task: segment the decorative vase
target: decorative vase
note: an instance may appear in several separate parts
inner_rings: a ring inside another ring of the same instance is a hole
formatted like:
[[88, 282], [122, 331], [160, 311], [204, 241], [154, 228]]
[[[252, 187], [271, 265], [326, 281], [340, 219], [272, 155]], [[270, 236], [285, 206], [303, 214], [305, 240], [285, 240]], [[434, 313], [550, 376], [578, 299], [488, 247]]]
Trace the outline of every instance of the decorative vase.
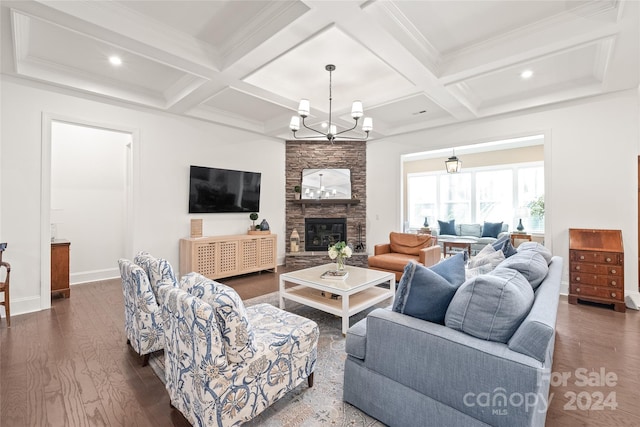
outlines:
[[425, 219], [423, 225], [426, 228], [430, 227], [429, 226], [428, 221], [428, 217], [425, 217]]
[[267, 223], [266, 219], [263, 219], [260, 225], [260, 230], [265, 231], [270, 230], [270, 228], [268, 222]]
[[524, 227], [522, 223], [522, 219], [519, 219], [519, 222], [516, 228], [520, 232], [524, 231]]
[[336, 270], [339, 271], [344, 271], [345, 267], [345, 257], [339, 255], [339, 256], [336, 257]]

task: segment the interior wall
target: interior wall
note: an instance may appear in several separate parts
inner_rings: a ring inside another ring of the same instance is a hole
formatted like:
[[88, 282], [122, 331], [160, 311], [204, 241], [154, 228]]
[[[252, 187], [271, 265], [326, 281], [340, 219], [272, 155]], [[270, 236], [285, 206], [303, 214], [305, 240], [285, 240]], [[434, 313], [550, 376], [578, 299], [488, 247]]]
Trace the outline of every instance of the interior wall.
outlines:
[[638, 295], [637, 222], [636, 158], [638, 154], [639, 130], [638, 114], [639, 106], [638, 90], [631, 90], [555, 105], [549, 108], [531, 110], [517, 114], [479, 120], [370, 142], [367, 151], [369, 168], [367, 173], [368, 191], [368, 236], [369, 246], [386, 241], [389, 231], [400, 231], [402, 226], [399, 196], [402, 190], [400, 155], [412, 153], [544, 133], [546, 225], [545, 243], [554, 254], [565, 258], [562, 292], [568, 293], [568, 228], [621, 229], [623, 234], [625, 254], [625, 287], [627, 294]]
[[[131, 141], [131, 134], [54, 121], [52, 125], [51, 140], [51, 221], [56, 238], [70, 241], [70, 284], [106, 279], [119, 276], [118, 267], [112, 261], [126, 256], [125, 230], [127, 194], [126, 189], [128, 145]], [[101, 236], [109, 236], [108, 240]]]
[[[105, 128], [134, 129], [140, 141], [133, 151], [133, 194], [132, 243], [126, 254], [131, 258], [138, 250], [145, 250], [159, 257], [167, 258], [177, 271], [179, 263], [179, 239], [190, 235], [190, 218], [202, 218], [204, 235], [244, 234], [251, 222], [247, 213], [188, 215], [188, 190], [190, 164], [262, 172], [260, 217], [267, 219], [273, 232], [278, 234], [278, 258], [280, 265], [284, 261], [285, 201], [284, 191], [285, 185], [284, 142], [236, 129], [152, 110], [106, 103], [100, 98], [81, 98], [76, 93], [58, 89], [52, 90], [36, 83], [2, 76], [1, 111], [0, 150], [2, 154], [0, 176], [2, 202], [0, 208], [2, 239], [10, 244], [4, 258], [12, 264], [12, 283], [21, 283], [12, 289], [12, 315], [41, 309], [42, 232], [49, 241], [50, 229], [41, 230], [41, 202], [42, 116], [47, 113], [66, 117], [71, 121], [102, 123]], [[111, 239], [108, 235], [92, 229], [98, 239]]]

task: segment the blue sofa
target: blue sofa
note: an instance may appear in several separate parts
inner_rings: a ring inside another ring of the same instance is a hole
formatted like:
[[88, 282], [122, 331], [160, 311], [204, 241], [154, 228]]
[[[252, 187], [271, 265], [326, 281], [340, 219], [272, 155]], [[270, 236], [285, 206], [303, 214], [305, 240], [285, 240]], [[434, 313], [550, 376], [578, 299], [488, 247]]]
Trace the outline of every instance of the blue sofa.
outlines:
[[483, 340], [454, 329], [386, 309], [377, 309], [348, 330], [346, 341], [347, 356], [344, 374], [344, 400], [386, 424], [393, 426], [544, 426], [546, 414], [555, 336], [556, 317], [563, 260], [555, 255], [550, 261], [548, 273], [535, 292], [532, 307], [507, 343]]
[[509, 235], [509, 224], [503, 223], [499, 234], [495, 237], [482, 237], [483, 233], [483, 224], [455, 224], [455, 235], [451, 234], [443, 234], [439, 228], [431, 228], [432, 235], [437, 237], [441, 246], [443, 245], [440, 239], [457, 239], [473, 240], [476, 242], [471, 244], [471, 255], [474, 255], [488, 244], [493, 244], [498, 239], [506, 235]]

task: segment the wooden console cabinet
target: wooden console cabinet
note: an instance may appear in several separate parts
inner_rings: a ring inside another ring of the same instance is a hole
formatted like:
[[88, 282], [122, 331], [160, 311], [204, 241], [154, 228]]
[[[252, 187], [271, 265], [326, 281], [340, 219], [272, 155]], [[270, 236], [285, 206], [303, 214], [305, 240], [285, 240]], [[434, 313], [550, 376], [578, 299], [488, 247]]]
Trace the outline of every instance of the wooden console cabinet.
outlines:
[[59, 240], [51, 243], [51, 294], [60, 293], [66, 298], [70, 297], [70, 242], [68, 241]]
[[624, 254], [621, 230], [573, 229], [569, 229], [570, 275], [569, 303], [574, 304], [581, 300], [613, 305], [616, 311], [625, 312], [626, 308], [624, 300]]
[[277, 236], [273, 234], [263, 234], [261, 235], [236, 235], [181, 239], [179, 247], [180, 255], [180, 274], [184, 275], [190, 272], [197, 272], [210, 279], [214, 279], [271, 269], [277, 272]]

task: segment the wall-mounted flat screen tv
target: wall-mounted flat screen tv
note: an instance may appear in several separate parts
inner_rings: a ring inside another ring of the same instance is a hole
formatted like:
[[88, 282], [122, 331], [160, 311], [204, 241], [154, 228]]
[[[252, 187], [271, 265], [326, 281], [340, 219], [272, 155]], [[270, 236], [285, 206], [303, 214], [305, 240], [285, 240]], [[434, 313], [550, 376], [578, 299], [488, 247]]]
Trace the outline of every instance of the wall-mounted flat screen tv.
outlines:
[[259, 212], [261, 177], [261, 173], [196, 166], [191, 165], [190, 170], [189, 213], [218, 213], [241, 212]]

